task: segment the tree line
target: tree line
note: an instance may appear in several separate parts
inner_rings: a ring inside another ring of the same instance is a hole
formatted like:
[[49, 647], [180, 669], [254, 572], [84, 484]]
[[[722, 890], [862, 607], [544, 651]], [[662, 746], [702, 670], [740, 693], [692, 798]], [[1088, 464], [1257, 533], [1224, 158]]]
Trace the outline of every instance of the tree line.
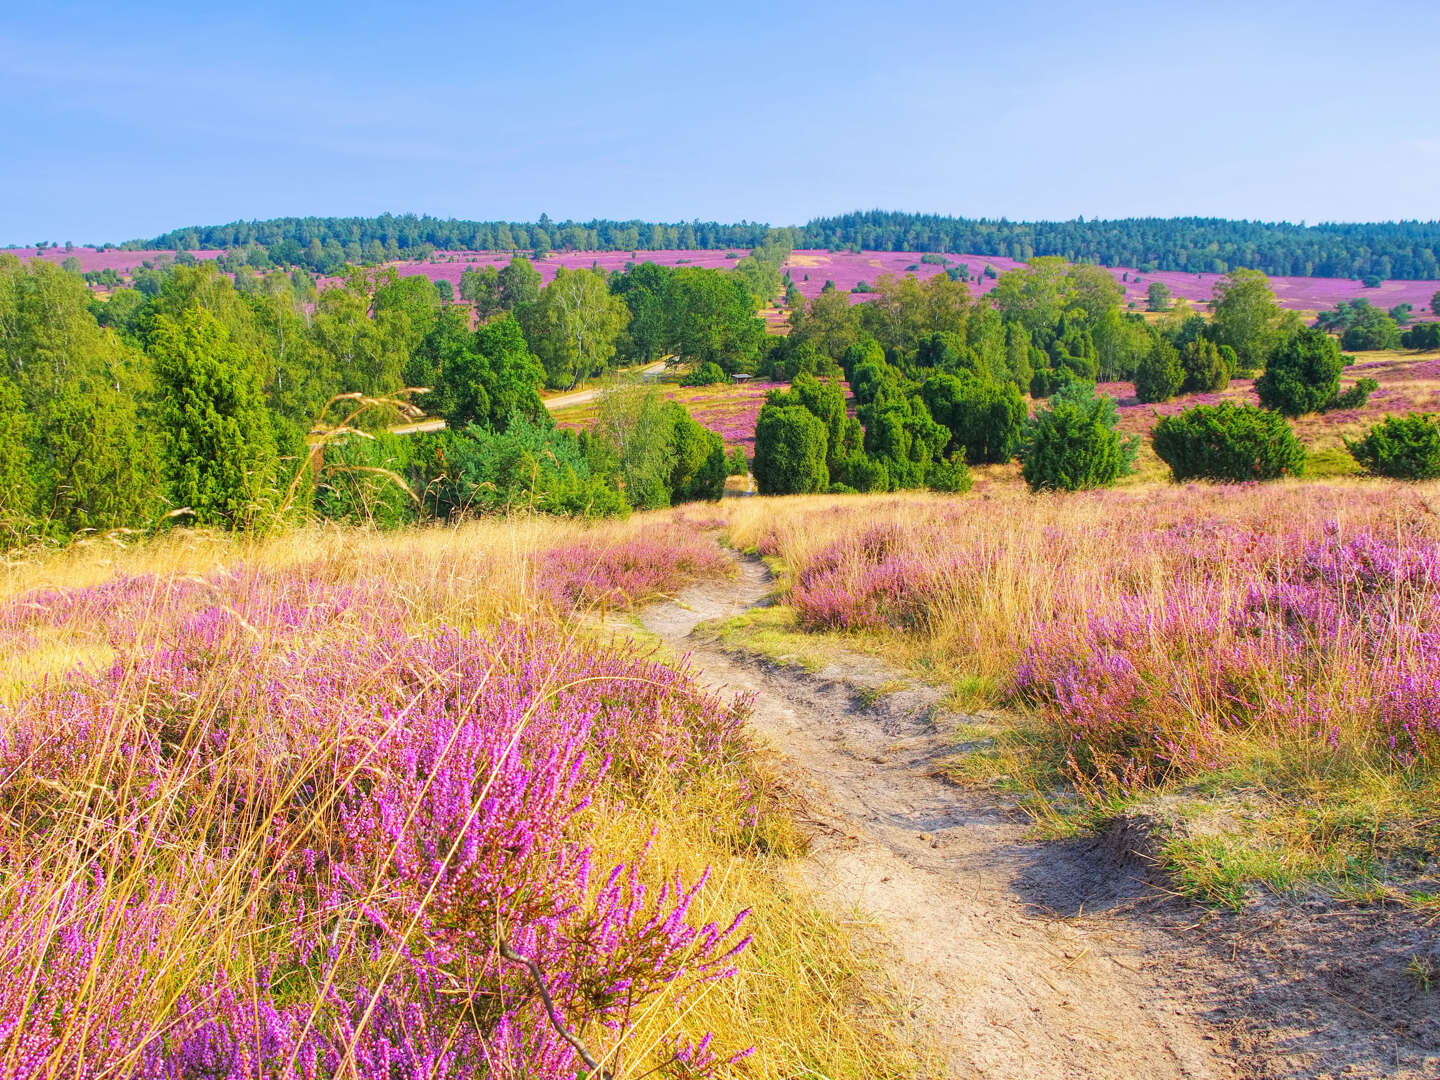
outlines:
[[[389, 524], [521, 506], [547, 512], [598, 516], [720, 494], [730, 468], [720, 439], [685, 414], [648, 396], [608, 402], [600, 432], [578, 436], [556, 429], [540, 397], [541, 387], [569, 388], [622, 364], [671, 354], [728, 371], [757, 370], [766, 340], [756, 290], [779, 289], [784, 248], [762, 246], [727, 270], [639, 265], [611, 275], [592, 269], [561, 270], [547, 287], [526, 258], [461, 283], [468, 303], [458, 303], [424, 276], [400, 277], [393, 269], [355, 268], [322, 289], [304, 272], [224, 271], [189, 259], [144, 270], [135, 286], [92, 297], [80, 276], [47, 262], [0, 254], [0, 546], [176, 521], [226, 528], [251, 528], [308, 514]], [[445, 419], [446, 430], [411, 437], [389, 429], [422, 416]]]
[[1299, 224], [1190, 217], [1028, 222], [875, 211], [815, 219], [798, 228], [777, 229], [758, 223], [608, 221], [553, 221], [543, 214], [537, 222], [476, 221], [388, 214], [367, 218], [287, 218], [184, 228], [119, 246], [132, 249], [258, 248], [278, 265], [306, 266], [314, 272], [329, 272], [343, 264], [426, 256], [432, 250], [579, 251], [753, 248], [780, 234], [791, 247], [861, 250], [940, 252], [1007, 257], [1020, 261], [1051, 254], [1072, 261], [1153, 270], [1223, 273], [1242, 266], [1275, 275], [1424, 280], [1440, 278], [1440, 221]]
[[[1001, 275], [990, 294], [973, 300], [965, 283], [940, 274], [927, 280], [880, 275], [869, 302], [852, 306], [847, 295], [828, 287], [809, 305], [795, 308], [789, 337], [772, 345], [768, 358], [775, 377], [795, 380], [790, 390], [771, 394], [757, 421], [754, 475], [762, 493], [877, 491], [922, 487], [953, 491], [969, 487], [968, 465], [1020, 460], [1024, 477], [1033, 488], [1073, 490], [1108, 485], [1133, 468], [1138, 442], [1120, 435], [1115, 398], [1095, 391], [1099, 381], [1132, 380], [1140, 402], [1163, 402], [1180, 393], [1218, 393], [1237, 375], [1254, 376], [1266, 416], [1220, 410], [1226, 428], [1246, 433], [1241, 457], [1283, 444], [1285, 452], [1232, 478], [1255, 479], [1299, 471], [1295, 440], [1276, 442], [1286, 416], [1364, 405], [1376, 382], [1364, 378], [1342, 391], [1340, 374], [1350, 361], [1332, 335], [1281, 309], [1264, 273], [1238, 269], [1217, 284], [1208, 319], [1187, 304], [1151, 297], [1166, 313], [1156, 321], [1123, 309], [1124, 289], [1102, 268], [1046, 255]], [[858, 407], [849, 417], [839, 380], [843, 375]], [[1173, 447], [1176, 424], [1165, 433]], [[1026, 397], [1039, 406], [1033, 417]]]

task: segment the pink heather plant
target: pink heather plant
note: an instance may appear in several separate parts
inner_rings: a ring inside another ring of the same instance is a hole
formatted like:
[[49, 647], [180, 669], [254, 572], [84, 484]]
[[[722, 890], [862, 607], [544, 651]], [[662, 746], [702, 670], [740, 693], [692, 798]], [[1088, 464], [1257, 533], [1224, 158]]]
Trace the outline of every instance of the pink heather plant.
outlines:
[[[1245, 488], [1203, 492], [1205, 512], [1152, 522], [1112, 492], [1086, 500], [1119, 515], [1086, 518], [1087, 525], [1046, 531], [1039, 563], [1024, 566], [1037, 580], [1017, 585], [1009, 538], [994, 537], [953, 508], [931, 510], [914, 523], [870, 525], [847, 532], [799, 564], [789, 598], [804, 629], [951, 635], [966, 640], [966, 621], [992, 619], [992, 603], [1018, 607], [1004, 631], [1015, 635], [1006, 653], [1013, 694], [1037, 708], [1064, 735], [1071, 775], [1083, 786], [1124, 793], [1219, 767], [1228, 762], [1236, 738], [1298, 742], [1322, 753], [1346, 749], [1400, 769], [1440, 766], [1440, 552], [1422, 509], [1386, 492], [1348, 496], [1355, 505], [1347, 526], [1332, 521], [1318, 528], [1293, 516], [1299, 488], [1277, 521], [1227, 520], [1218, 513], [1226, 498], [1244, 498]], [[761, 538], [759, 550], [778, 555], [784, 546], [774, 536]]]
[[691, 526], [673, 524], [654, 526], [618, 542], [609, 537], [584, 540], [544, 553], [538, 571], [539, 588], [559, 610], [628, 608], [676, 588], [705, 578], [734, 576], [735, 566], [712, 541], [705, 539]]
[[[728, 778], [732, 794], [714, 826], [744, 836], [757, 813], [741, 771], [743, 709], [700, 690], [689, 671], [645, 661], [628, 649], [580, 645], [555, 629], [506, 624], [484, 633], [412, 629], [403, 598], [372, 585], [328, 585], [306, 568], [176, 580], [136, 577], [72, 591], [31, 594], [0, 609], [0, 634], [13, 640], [88, 621], [118, 654], [101, 672], [77, 671], [0, 709], [0, 1076], [25, 1077], [574, 1077], [605, 1056], [613, 1069], [628, 1035], [651, 1008], [681, 1014], [700, 988], [731, 973], [744, 913], [714, 924], [691, 916], [707, 875], [691, 881], [657, 873], [647, 846], [603, 863], [588, 839], [587, 810], [595, 796], [639, 803], [702, 773]], [[631, 597], [702, 561], [698, 540], [675, 553], [653, 532], [610, 554], [595, 546], [603, 587]], [[659, 1062], [664, 1073], [700, 1077], [729, 1061], [705, 1035], [692, 1042], [672, 1034]], [[559, 591], [580, 603], [589, 583]], [[554, 565], [575, 568], [581, 562], [560, 553]]]

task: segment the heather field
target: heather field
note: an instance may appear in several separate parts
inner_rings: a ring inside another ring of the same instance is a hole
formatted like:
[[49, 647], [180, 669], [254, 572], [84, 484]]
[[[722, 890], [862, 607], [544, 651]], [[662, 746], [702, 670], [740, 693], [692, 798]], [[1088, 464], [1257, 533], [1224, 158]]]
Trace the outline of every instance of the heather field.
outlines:
[[[844, 292], [863, 282], [872, 283], [881, 274], [903, 275], [910, 272], [923, 279], [945, 270], [944, 266], [921, 262], [922, 252], [831, 252], [823, 250], [796, 250], [783, 265], [806, 298], [817, 296], [828, 279]], [[1440, 288], [1440, 281], [1387, 281], [1369, 290], [1353, 279], [1274, 276], [1269, 279], [1279, 302], [1284, 309], [1313, 313], [1334, 307], [1339, 301], [1363, 298], [1384, 309], [1409, 302], [1419, 318], [1430, 317], [1430, 300]], [[558, 268], [599, 268], [607, 273], [623, 269], [628, 263], [653, 261], [663, 265], [726, 269], [748, 252], [742, 250], [641, 250], [629, 251], [558, 251], [534, 261], [547, 285]], [[1125, 289], [1126, 302], [1144, 311], [1150, 281], [1163, 282], [1175, 297], [1201, 305], [1210, 302], [1222, 274], [1161, 271], [1145, 273], [1129, 267], [1109, 269]], [[90, 247], [36, 249], [32, 247], [5, 249], [21, 258], [41, 258], [57, 264], [72, 256], [79, 260], [82, 272], [112, 269], [125, 276], [145, 262], [176, 254], [172, 251], [100, 251]], [[503, 267], [513, 257], [511, 252], [475, 251], [437, 251], [424, 261], [408, 260], [389, 263], [403, 276], [423, 275], [433, 280], [449, 280], [456, 289], [466, 268]], [[983, 273], [987, 266], [1000, 273], [1025, 265], [1007, 257], [957, 254], [947, 256], [949, 266], [964, 265], [969, 269], [972, 294], [988, 293], [996, 281]], [[200, 259], [215, 259], [227, 253], [222, 250], [194, 250], [189, 253]], [[865, 293], [852, 295], [853, 302], [864, 302]]]
[[[63, 248], [49, 247], [42, 251], [35, 248], [7, 248], [2, 250], [21, 259], [32, 259], [39, 258], [57, 265], [72, 257], [78, 260], [82, 272], [87, 272], [111, 269], [122, 275], [130, 274], [148, 260], [153, 262], [158, 258], [173, 258], [178, 252], [171, 250], [101, 250], [91, 247], [78, 246], [68, 251]], [[212, 260], [221, 257], [226, 251], [215, 249], [196, 249], [188, 252], [200, 260]]]
[[900, 1076], [909, 1060], [879, 1028], [857, 1020], [863, 950], [806, 899], [788, 868], [799, 843], [748, 743], [745, 700], [716, 697], [687, 665], [629, 645], [598, 620], [697, 580], [724, 581], [734, 568], [702, 528], [677, 515], [591, 529], [526, 518], [394, 535], [307, 529], [265, 542], [183, 533], [133, 549], [94, 544], [6, 565], [0, 621], [0, 1073], [7, 1077], [251, 1077]]
[[744, 502], [730, 508], [729, 540], [771, 559], [782, 573], [781, 606], [734, 622], [728, 641], [797, 663], [847, 650], [869, 652], [950, 690], [952, 706], [976, 714], [947, 767], [956, 778], [1013, 793], [1049, 828], [1061, 831], [1121, 813], [1146, 816], [1163, 847], [1158, 853], [1181, 888], [1209, 901], [1240, 906], [1256, 887], [1282, 892], [1320, 887], [1342, 896], [1428, 906], [1436, 893], [1434, 804], [1440, 759], [1440, 487], [1334, 480], [1258, 487], [1163, 486], [1035, 498], [1006, 490], [959, 500], [933, 496]]
[[[901, 276], [909, 272], [922, 279], [944, 271], [946, 267], [921, 262], [921, 253], [891, 252], [834, 252], [809, 250], [793, 252], [785, 264], [800, 291], [808, 298], [818, 295], [828, 279], [844, 292], [861, 282], [872, 283], [882, 273]], [[1411, 304], [1419, 317], [1428, 317], [1431, 299], [1440, 288], [1440, 281], [1384, 281], [1379, 287], [1367, 289], [1353, 279], [1273, 276], [1269, 280], [1282, 308], [1311, 313], [1334, 307], [1338, 301], [1364, 297], [1377, 307], [1389, 308], [1405, 301]], [[1145, 273], [1129, 267], [1108, 268], [1125, 289], [1126, 302], [1144, 311], [1150, 281], [1160, 281], [1170, 288], [1173, 297], [1202, 305], [1213, 299], [1215, 286], [1225, 275], [1211, 273], [1195, 274], [1167, 271]], [[1025, 265], [1005, 257], [956, 254], [947, 256], [950, 266], [963, 265], [969, 268], [971, 292], [978, 295], [988, 292], [997, 281], [983, 274], [987, 265], [999, 273]], [[863, 302], [866, 294], [854, 294], [854, 302]]]

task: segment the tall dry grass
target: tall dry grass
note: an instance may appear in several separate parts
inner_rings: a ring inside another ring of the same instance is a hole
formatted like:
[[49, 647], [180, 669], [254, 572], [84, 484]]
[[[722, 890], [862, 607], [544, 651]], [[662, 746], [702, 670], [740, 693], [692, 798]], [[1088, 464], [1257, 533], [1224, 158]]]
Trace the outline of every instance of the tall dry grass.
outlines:
[[[1440, 768], [1440, 486], [1343, 480], [1229, 487], [1167, 485], [1074, 495], [919, 496], [753, 500], [727, 509], [731, 542], [779, 561], [784, 602], [800, 631], [842, 637], [955, 688], [962, 705], [1001, 707], [1030, 763], [1030, 782], [1045, 790], [1061, 774], [1097, 807], [1168, 790], [1233, 804], [1253, 848], [1208, 874], [1292, 880], [1314, 872], [1383, 876], [1385, 860], [1435, 850], [1433, 804]], [[1000, 753], [998, 769], [1013, 783], [1018, 755]], [[1212, 845], [1194, 858], [1221, 862]]]
[[[659, 514], [596, 527], [531, 517], [390, 535], [326, 527], [263, 540], [179, 532], [133, 548], [99, 542], [7, 567], [0, 600], [0, 967], [0, 1073], [9, 1076], [417, 1076], [464, 1075], [527, 1076], [573, 1075], [578, 1065], [565, 1025], [609, 1075], [900, 1076], [912, 1066], [907, 1052], [866, 1019], [864, 953], [798, 889], [791, 863], [801, 845], [729, 715], [680, 672], [595, 642], [584, 617], [592, 594], [622, 606], [706, 572], [703, 538]], [[500, 944], [541, 957], [562, 1024], [549, 1022], [528, 969], [506, 962]], [[513, 810], [484, 812], [501, 832], [447, 847], [498, 796]], [[743, 910], [750, 946], [721, 961], [738, 937], [721, 932]], [[596, 565], [630, 592], [596, 589]], [[603, 883], [610, 866], [627, 867], [613, 890]], [[417, 863], [406, 851], [441, 844]], [[704, 880], [687, 908], [681, 894]]]

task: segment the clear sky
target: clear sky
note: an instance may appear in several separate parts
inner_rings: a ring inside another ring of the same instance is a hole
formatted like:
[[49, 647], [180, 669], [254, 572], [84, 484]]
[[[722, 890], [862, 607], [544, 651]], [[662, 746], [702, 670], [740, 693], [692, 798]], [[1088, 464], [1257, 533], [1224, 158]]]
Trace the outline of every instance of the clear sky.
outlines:
[[0, 4], [0, 68], [7, 94], [0, 120], [0, 243], [123, 241], [182, 226], [291, 215], [370, 215], [388, 210], [481, 219], [589, 218], [801, 222], [818, 215], [873, 207], [1019, 219], [1195, 214], [1299, 221], [1440, 218], [1440, 4], [1436, 0], [1060, 3], [1009, 0], [668, 3], [470, 3], [140, 0], [123, 3]]

